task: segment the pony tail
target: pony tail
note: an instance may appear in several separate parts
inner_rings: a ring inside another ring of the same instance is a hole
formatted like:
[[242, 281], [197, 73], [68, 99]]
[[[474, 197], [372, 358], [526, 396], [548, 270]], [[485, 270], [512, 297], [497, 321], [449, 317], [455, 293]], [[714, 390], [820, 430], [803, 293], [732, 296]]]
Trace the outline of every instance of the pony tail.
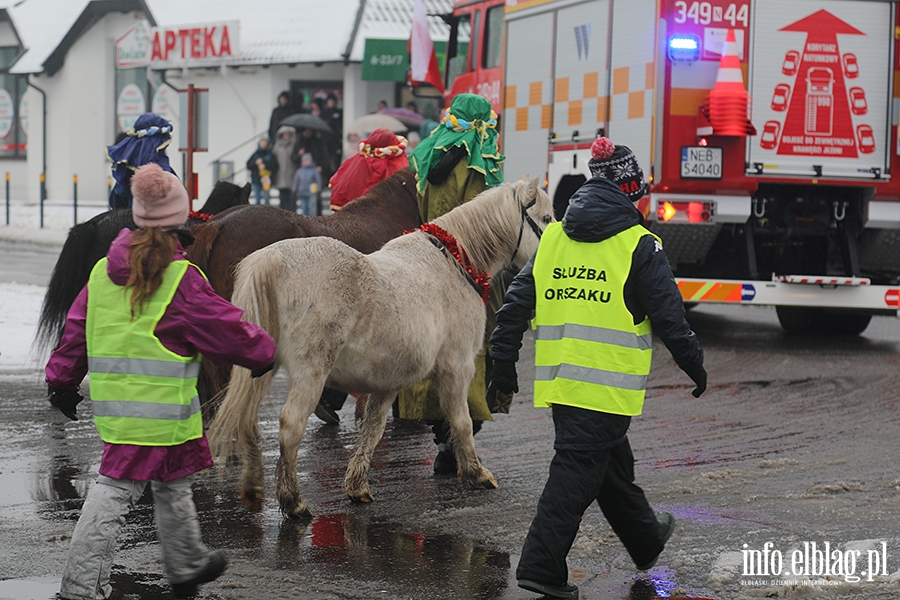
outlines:
[[[254, 379], [246, 368], [235, 367], [221, 403], [207, 433], [208, 440], [214, 459], [225, 459], [234, 448], [242, 456], [257, 456], [259, 451], [256, 443], [260, 436], [258, 425], [260, 405], [270, 389], [273, 373]], [[281, 271], [281, 265], [278, 258], [258, 250], [240, 262], [236, 270], [233, 303], [244, 310], [243, 318], [264, 328], [277, 343], [280, 336], [280, 321], [275, 290]], [[252, 458], [248, 464], [255, 464], [256, 459]]]
[[133, 289], [130, 302], [132, 317], [143, 310], [145, 303], [161, 286], [164, 272], [171, 262], [177, 245], [177, 239], [157, 226], [136, 230], [129, 246], [129, 255], [130, 275], [125, 287]]
[[245, 311], [242, 318], [257, 324], [266, 330], [277, 344], [281, 327], [278, 307], [274, 291], [277, 286], [281, 272], [281, 265], [278, 260], [258, 252], [250, 255], [240, 262], [235, 270], [235, 281], [232, 302]]

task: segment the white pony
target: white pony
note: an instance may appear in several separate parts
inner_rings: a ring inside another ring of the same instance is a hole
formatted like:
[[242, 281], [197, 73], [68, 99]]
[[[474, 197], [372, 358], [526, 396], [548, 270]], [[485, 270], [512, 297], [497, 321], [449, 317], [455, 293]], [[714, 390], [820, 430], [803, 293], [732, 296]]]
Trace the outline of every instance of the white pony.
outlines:
[[[264, 327], [277, 340], [276, 368], [286, 368], [291, 384], [280, 417], [280, 455], [276, 470], [276, 491], [282, 512], [288, 517], [307, 518], [312, 515], [298, 488], [296, 461], [300, 443], [323, 386], [369, 395], [360, 429], [360, 438], [347, 468], [344, 489], [353, 501], [372, 502], [367, 476], [374, 449], [383, 434], [389, 407], [399, 391], [429, 377], [449, 422], [461, 481], [477, 488], [497, 488], [496, 481], [477, 459], [467, 401], [467, 389], [475, 371], [475, 357], [483, 342], [486, 309], [478, 289], [479, 273], [492, 273], [509, 263], [520, 268], [536, 251], [542, 229], [553, 220], [551, 201], [535, 179], [525, 179], [488, 190], [426, 226], [431, 233], [419, 230], [388, 242], [380, 251], [365, 255], [336, 240], [322, 237], [283, 240], [250, 254], [238, 265], [233, 302], [245, 310], [245, 318]], [[233, 441], [243, 466], [240, 488], [243, 503], [255, 511], [261, 507], [263, 476], [258, 427], [258, 407], [270, 388], [272, 373], [252, 380], [248, 370], [237, 367], [209, 432], [211, 445], [220, 458], [230, 453]], [[468, 270], [451, 254], [454, 239], [468, 260]]]

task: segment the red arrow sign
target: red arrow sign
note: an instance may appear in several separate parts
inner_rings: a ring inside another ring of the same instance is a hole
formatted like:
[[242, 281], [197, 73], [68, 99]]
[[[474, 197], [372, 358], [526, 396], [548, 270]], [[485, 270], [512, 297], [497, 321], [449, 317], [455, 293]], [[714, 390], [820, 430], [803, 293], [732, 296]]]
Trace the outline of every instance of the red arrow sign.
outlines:
[[[825, 10], [820, 10], [781, 29], [780, 31], [807, 32], [807, 38], [797, 71], [790, 103], [777, 153], [781, 155], [805, 155], [829, 157], [847, 157], [854, 158], [858, 156], [849, 103], [844, 79], [846, 75], [855, 77], [858, 72], [856, 57], [849, 54], [842, 55], [837, 44], [837, 34], [866, 35]], [[850, 62], [851, 68], [845, 67]]]

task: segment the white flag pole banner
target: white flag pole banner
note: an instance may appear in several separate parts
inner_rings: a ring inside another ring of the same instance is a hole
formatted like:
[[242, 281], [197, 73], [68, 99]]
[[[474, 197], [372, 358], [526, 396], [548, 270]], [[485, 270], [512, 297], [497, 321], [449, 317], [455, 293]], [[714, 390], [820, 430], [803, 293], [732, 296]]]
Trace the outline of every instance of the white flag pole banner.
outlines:
[[425, 8], [422, 0], [415, 0], [414, 4], [411, 37], [411, 80], [416, 81], [425, 81], [428, 74], [429, 65], [433, 50], [433, 46], [429, 31]]

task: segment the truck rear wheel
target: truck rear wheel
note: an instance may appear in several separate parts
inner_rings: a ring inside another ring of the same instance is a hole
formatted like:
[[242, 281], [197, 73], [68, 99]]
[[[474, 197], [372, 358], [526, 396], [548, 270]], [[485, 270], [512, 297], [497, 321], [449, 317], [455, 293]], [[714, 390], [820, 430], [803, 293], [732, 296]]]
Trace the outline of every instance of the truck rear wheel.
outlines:
[[846, 311], [838, 311], [820, 308], [787, 306], [777, 306], [776, 310], [779, 321], [784, 330], [790, 334], [823, 335], [852, 336], [860, 335], [869, 325], [872, 315], [860, 312]]

